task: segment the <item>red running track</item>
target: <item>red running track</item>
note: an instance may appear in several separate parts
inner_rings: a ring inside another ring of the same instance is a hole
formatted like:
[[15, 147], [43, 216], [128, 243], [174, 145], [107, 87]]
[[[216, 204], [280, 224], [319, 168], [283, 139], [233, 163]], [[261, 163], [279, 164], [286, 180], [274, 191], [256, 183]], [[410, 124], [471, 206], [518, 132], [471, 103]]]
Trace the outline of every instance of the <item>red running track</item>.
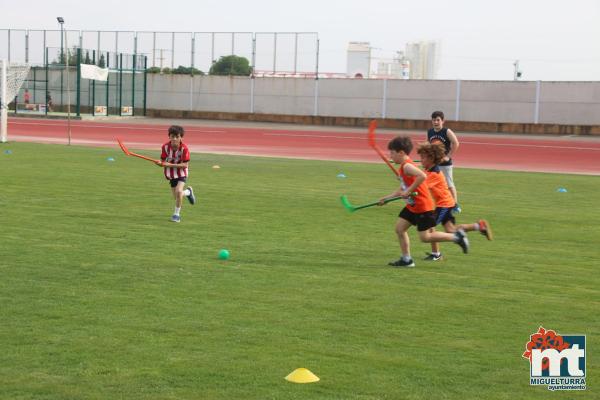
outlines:
[[[247, 123], [244, 127], [236, 122], [228, 125], [221, 122], [190, 120], [182, 122], [186, 130], [185, 141], [192, 152], [329, 160], [368, 162], [381, 162], [377, 155], [367, 144], [366, 130], [322, 127], [288, 126], [283, 129], [276, 125]], [[456, 167], [521, 171], [530, 171], [600, 175], [600, 138], [588, 137], [550, 137], [514, 135], [466, 134], [457, 133], [461, 144], [455, 160]], [[83, 121], [71, 121], [72, 144], [118, 148], [115, 138], [120, 137], [130, 149], [150, 149], [158, 152], [161, 144], [167, 141], [167, 124], [159, 124], [154, 120], [145, 119], [134, 123]], [[24, 118], [13, 118], [9, 120], [9, 140], [45, 143], [67, 143], [67, 122], [63, 120]], [[377, 134], [380, 146], [385, 149], [388, 140], [400, 133], [388, 130], [379, 130]], [[425, 132], [401, 132], [410, 136], [415, 143], [423, 141]]]

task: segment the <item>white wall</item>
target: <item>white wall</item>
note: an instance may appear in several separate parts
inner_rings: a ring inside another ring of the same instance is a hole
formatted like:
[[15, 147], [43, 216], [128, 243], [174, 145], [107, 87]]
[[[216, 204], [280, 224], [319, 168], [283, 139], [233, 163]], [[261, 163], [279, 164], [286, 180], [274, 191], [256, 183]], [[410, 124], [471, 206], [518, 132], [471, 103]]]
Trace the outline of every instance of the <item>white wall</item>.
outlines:
[[250, 112], [272, 114], [335, 116], [378, 118], [382, 117], [400, 119], [428, 119], [433, 110], [442, 110], [450, 120], [516, 123], [535, 123], [537, 114], [539, 123], [582, 125], [600, 124], [600, 82], [540, 82], [538, 99], [537, 82], [493, 81], [397, 80], [338, 79], [256, 78], [252, 89], [252, 80], [246, 77], [188, 76], [149, 74], [147, 107], [153, 109], [236, 112]]

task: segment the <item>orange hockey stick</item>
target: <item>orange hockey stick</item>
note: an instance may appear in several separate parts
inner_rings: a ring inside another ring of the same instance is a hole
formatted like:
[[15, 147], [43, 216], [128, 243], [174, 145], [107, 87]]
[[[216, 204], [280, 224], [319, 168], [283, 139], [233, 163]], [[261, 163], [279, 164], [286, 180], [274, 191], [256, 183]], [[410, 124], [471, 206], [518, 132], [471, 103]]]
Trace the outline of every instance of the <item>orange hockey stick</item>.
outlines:
[[145, 156], [132, 152], [130, 152], [122, 141], [118, 138], [117, 139], [118, 143], [122, 150], [126, 155], [131, 156], [137, 157], [154, 163], [158, 163], [161, 161], [159, 160], [153, 159], [149, 157]]

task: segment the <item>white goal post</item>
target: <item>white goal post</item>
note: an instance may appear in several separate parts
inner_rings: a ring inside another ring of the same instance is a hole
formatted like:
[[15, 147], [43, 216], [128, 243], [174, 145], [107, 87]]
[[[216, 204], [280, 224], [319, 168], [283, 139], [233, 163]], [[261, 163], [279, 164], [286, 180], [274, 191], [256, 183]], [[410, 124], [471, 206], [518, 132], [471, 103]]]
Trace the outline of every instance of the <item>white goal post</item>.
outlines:
[[0, 60], [0, 142], [5, 143], [7, 140], [8, 106], [14, 99], [27, 76], [29, 71], [30, 65], [26, 63], [12, 63], [5, 60]]

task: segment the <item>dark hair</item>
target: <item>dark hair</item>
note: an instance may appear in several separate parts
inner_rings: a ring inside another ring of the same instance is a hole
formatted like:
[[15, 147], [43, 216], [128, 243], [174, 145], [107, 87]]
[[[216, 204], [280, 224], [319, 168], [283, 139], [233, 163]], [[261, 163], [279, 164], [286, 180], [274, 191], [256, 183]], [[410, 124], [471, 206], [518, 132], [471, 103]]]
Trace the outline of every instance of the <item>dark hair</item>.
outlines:
[[169, 127], [168, 131], [168, 135], [171, 136], [179, 136], [183, 137], [184, 135], [184, 131], [183, 127], [177, 125], [173, 125]]
[[443, 120], [445, 119], [444, 114], [442, 111], [434, 111], [431, 116], [431, 119], [435, 119], [435, 118], [439, 117]]
[[427, 143], [421, 143], [417, 149], [417, 153], [422, 157], [426, 156], [432, 159], [433, 163], [436, 165], [440, 164], [445, 156], [445, 149], [442, 143], [434, 143], [434, 144], [426, 142]]
[[408, 155], [412, 151], [413, 147], [412, 141], [411, 141], [410, 137], [406, 136], [398, 136], [391, 140], [388, 144], [388, 150], [401, 151]]

